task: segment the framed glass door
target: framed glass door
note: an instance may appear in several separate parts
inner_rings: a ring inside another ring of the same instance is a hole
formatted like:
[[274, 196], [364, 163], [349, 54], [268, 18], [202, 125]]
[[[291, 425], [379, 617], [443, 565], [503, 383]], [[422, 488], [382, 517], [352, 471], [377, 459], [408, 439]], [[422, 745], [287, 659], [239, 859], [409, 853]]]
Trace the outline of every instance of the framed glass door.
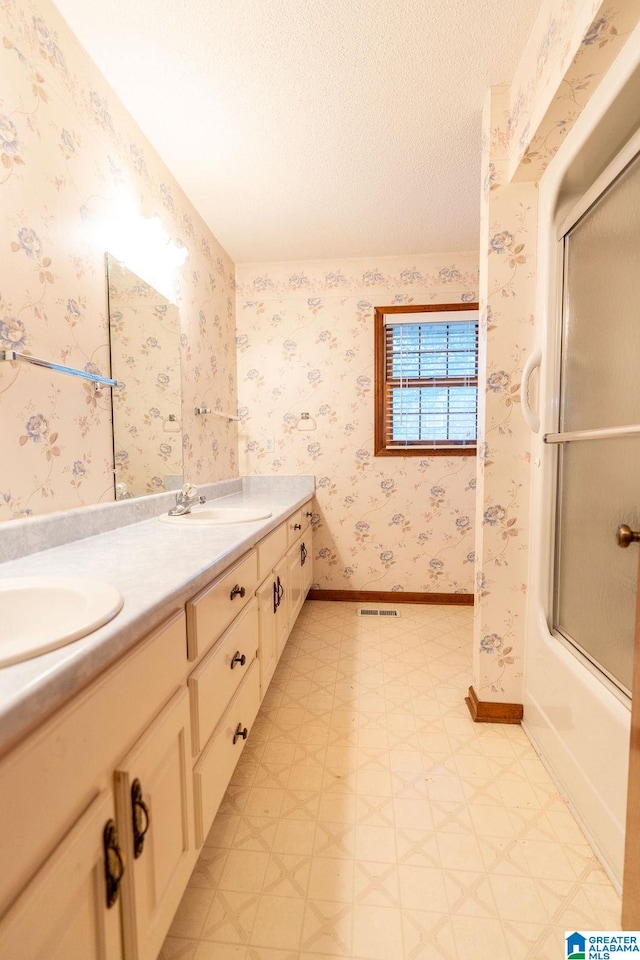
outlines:
[[558, 464], [553, 628], [624, 693], [631, 694], [637, 563], [636, 549], [620, 550], [615, 535], [621, 523], [640, 530], [640, 155], [636, 156], [599, 194], [564, 235], [564, 262], [559, 433], [545, 436], [545, 441], [559, 444]]

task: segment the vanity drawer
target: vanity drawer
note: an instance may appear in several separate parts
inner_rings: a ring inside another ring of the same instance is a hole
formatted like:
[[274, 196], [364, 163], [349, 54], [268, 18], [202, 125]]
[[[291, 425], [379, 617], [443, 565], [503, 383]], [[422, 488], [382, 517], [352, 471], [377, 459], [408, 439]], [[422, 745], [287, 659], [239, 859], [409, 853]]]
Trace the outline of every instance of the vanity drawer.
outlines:
[[187, 622], [187, 643], [188, 659], [192, 662], [209, 649], [235, 617], [249, 602], [255, 591], [258, 581], [257, 553], [255, 549], [247, 553], [244, 558], [222, 577], [206, 588], [186, 604]]
[[[188, 683], [191, 703], [193, 753], [197, 755], [208, 740], [255, 659], [259, 640], [258, 603], [254, 597], [248, 604], [231, 627], [189, 677]], [[241, 662], [242, 656], [246, 662]]]
[[287, 524], [283, 523], [258, 544], [257, 548], [258, 552], [258, 580], [260, 583], [267, 577], [286, 550], [288, 545], [287, 534]]
[[206, 747], [194, 769], [194, 787], [196, 834], [196, 843], [199, 847], [207, 836], [244, 746], [245, 739], [236, 735], [238, 728], [250, 730], [260, 707], [260, 681], [258, 660], [254, 660], [244, 680], [219, 725], [217, 731]]
[[297, 511], [286, 521], [287, 531], [287, 546], [291, 546], [296, 540], [308, 527], [310, 523], [310, 517], [306, 515], [311, 512], [311, 500]]

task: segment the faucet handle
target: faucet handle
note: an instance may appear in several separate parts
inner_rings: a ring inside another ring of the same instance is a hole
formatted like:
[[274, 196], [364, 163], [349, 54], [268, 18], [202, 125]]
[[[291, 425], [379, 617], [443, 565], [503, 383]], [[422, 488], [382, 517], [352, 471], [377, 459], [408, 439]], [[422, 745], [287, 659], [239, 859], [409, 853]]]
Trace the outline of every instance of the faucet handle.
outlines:
[[190, 483], [185, 483], [181, 489], [181, 494], [186, 498], [190, 498], [194, 497], [197, 493], [197, 489], [195, 485]]

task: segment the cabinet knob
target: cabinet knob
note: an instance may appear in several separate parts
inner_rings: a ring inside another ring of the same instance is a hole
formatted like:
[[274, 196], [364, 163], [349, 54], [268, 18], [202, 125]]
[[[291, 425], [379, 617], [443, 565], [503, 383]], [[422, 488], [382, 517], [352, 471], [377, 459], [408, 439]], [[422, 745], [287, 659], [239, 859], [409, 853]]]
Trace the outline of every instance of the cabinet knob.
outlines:
[[233, 600], [237, 596], [244, 598], [246, 593], [246, 589], [236, 584], [232, 589], [230, 593], [230, 599]]
[[113, 819], [109, 819], [105, 825], [103, 832], [103, 842], [106, 888], [106, 902], [107, 908], [111, 908], [117, 900], [120, 883], [125, 870], [123, 858], [119, 847], [116, 826]]
[[236, 663], [238, 663], [242, 666], [244, 666], [246, 662], [246, 657], [243, 653], [242, 656], [238, 650], [231, 661], [230, 666], [232, 670], [233, 670]]
[[302, 529], [302, 525], [298, 523], [295, 523], [293, 527], [294, 530], [300, 530]]
[[144, 839], [150, 825], [150, 816], [148, 808], [143, 799], [140, 780], [136, 778], [133, 782], [131, 788], [133, 843], [134, 859], [139, 858], [143, 851], [144, 845]]
[[246, 727], [243, 727], [241, 723], [239, 723], [233, 738], [234, 746], [238, 739], [246, 740], [248, 735], [248, 731]]
[[616, 531], [616, 538], [618, 546], [626, 549], [632, 542], [636, 542], [640, 540], [640, 532], [631, 530], [631, 528], [626, 524], [621, 524]]

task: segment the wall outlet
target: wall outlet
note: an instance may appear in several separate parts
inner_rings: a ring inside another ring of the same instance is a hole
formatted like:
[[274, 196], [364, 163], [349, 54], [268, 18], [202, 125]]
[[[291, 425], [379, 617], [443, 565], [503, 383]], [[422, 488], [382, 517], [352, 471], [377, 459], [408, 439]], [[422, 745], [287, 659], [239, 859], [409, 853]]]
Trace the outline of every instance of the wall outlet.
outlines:
[[275, 450], [275, 441], [273, 437], [269, 437], [264, 440], [264, 448], [265, 452], [269, 453], [273, 453]]

